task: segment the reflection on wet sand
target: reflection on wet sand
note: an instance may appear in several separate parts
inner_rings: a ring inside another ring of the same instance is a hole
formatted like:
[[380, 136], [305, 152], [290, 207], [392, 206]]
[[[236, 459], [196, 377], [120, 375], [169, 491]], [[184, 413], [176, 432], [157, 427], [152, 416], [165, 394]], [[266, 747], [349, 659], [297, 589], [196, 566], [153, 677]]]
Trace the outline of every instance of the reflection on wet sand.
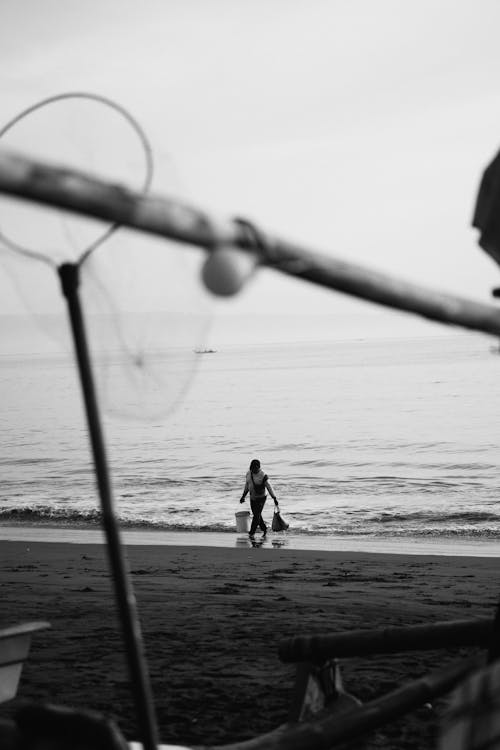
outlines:
[[248, 535], [241, 535], [236, 538], [235, 544], [236, 548], [267, 547], [281, 548], [289, 545], [289, 541], [285, 532], [276, 532], [262, 537], [249, 538]]

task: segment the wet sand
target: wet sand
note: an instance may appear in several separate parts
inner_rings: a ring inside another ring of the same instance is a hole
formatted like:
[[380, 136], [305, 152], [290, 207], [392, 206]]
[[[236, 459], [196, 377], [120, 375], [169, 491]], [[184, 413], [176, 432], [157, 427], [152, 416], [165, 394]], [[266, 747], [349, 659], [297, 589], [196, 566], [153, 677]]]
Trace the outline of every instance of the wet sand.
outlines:
[[[162, 743], [197, 744], [222, 744], [263, 733], [286, 721], [293, 693], [294, 667], [280, 662], [277, 648], [281, 639], [298, 635], [489, 616], [493, 617], [499, 596], [500, 564], [494, 557], [455, 557], [448, 555], [381, 554], [345, 551], [334, 552], [273, 547], [162, 546], [133, 544], [126, 549], [139, 608]], [[49, 620], [52, 629], [34, 635], [30, 656], [24, 668], [17, 698], [0, 707], [0, 717], [7, 718], [26, 699], [97, 710], [115, 719], [128, 740], [137, 739], [137, 729], [119, 623], [103, 544], [29, 541], [1, 541], [0, 550], [1, 627], [33, 620]], [[342, 665], [345, 688], [365, 702], [456, 658], [457, 651], [400, 654], [347, 660]], [[403, 748], [433, 747], [444, 701], [439, 701], [431, 708], [422, 708], [370, 736], [366, 747]]]

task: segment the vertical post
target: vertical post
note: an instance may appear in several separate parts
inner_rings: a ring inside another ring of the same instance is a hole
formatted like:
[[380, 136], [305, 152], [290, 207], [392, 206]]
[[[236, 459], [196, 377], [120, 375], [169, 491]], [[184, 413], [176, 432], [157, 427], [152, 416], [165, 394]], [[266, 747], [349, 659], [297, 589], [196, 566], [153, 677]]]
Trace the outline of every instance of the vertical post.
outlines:
[[132, 688], [144, 750], [156, 750], [158, 744], [156, 720], [154, 712], [153, 701], [143, 644], [135, 597], [130, 579], [117, 525], [113, 509], [113, 501], [106, 455], [98, 408], [83, 318], [78, 291], [79, 281], [79, 268], [77, 264], [65, 263], [58, 268], [63, 292], [67, 302], [72, 333], [88, 425], [103, 518], [104, 529], [120, 619], [122, 625]]

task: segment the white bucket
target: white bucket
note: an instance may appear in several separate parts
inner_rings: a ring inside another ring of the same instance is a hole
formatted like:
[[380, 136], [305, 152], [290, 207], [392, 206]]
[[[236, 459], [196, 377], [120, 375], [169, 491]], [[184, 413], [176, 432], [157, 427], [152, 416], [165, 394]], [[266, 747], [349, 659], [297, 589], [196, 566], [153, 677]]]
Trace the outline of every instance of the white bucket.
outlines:
[[236, 520], [237, 532], [249, 532], [249, 525], [250, 513], [247, 509], [246, 511], [239, 511], [235, 513]]

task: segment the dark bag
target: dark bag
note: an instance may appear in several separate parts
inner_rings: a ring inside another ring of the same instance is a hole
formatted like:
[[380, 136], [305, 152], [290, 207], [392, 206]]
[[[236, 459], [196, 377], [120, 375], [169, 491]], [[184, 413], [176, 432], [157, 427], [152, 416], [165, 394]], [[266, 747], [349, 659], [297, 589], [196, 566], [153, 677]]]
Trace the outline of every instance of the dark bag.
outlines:
[[288, 529], [289, 525], [282, 517], [280, 513], [279, 507], [276, 507], [274, 513], [272, 523], [272, 531], [284, 531]]

